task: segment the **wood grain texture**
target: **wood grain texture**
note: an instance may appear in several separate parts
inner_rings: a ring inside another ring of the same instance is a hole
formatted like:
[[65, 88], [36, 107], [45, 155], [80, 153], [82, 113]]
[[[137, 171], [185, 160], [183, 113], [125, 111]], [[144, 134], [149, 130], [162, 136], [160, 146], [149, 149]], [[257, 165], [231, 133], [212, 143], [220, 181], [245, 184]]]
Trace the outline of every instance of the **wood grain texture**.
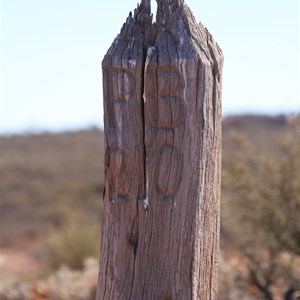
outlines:
[[144, 0], [127, 20], [103, 61], [103, 77], [106, 145], [106, 174], [101, 252], [97, 299], [204, 299], [217, 299], [219, 241], [221, 146], [221, 80], [223, 57], [220, 49], [204, 26], [196, 22], [190, 10], [182, 0], [158, 0], [157, 24], [152, 24], [150, 1]]

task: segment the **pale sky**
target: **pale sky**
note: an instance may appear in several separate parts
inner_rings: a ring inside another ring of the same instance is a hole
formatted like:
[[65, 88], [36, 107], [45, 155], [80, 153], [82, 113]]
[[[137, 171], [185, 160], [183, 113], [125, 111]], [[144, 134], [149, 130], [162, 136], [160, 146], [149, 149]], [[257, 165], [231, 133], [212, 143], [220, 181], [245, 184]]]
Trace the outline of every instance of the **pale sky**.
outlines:
[[[93, 125], [103, 126], [101, 60], [125, 21], [128, 13], [136, 7], [137, 0], [117, 0], [113, 1], [93, 0], [0, 0], [1, 6], [1, 79], [0, 134], [40, 130], [61, 130], [81, 128]], [[198, 20], [207, 27], [223, 50], [225, 60], [223, 78], [223, 114], [246, 113], [276, 114], [300, 111], [299, 79], [299, 42], [300, 38], [299, 13], [299, 0], [186, 0]]]

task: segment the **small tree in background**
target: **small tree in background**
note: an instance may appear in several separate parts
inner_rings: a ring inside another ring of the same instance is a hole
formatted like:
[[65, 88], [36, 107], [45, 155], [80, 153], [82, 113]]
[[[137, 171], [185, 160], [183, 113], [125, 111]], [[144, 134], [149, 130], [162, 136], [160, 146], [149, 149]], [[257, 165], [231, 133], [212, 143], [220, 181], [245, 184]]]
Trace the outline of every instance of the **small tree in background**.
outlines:
[[236, 134], [237, 151], [224, 161], [223, 188], [225, 199], [225, 218], [223, 222], [225, 233], [230, 235], [238, 249], [244, 255], [247, 272], [239, 276], [245, 283], [254, 285], [264, 299], [273, 299], [277, 289], [286, 289], [293, 284], [297, 277], [294, 259], [300, 255], [300, 224], [299, 220], [300, 212], [300, 116], [290, 118], [288, 128], [282, 135], [280, 151], [270, 151], [258, 154], [245, 137]]

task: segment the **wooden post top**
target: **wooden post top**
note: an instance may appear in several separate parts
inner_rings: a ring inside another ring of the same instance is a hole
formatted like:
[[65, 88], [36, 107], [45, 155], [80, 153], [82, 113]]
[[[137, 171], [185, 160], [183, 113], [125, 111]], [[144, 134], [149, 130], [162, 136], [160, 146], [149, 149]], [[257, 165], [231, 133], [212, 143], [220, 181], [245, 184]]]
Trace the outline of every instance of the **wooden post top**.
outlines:
[[142, 0], [141, 2], [141, 6], [143, 6], [145, 8], [150, 8], [151, 6], [151, 0]]
[[157, 23], [162, 24], [168, 23], [167, 22], [169, 18], [176, 10], [180, 5], [184, 3], [184, 0], [156, 0], [157, 2]]
[[[157, 13], [162, 13], [166, 14], [171, 15], [177, 7], [183, 3], [184, 3], [184, 0], [156, 0], [158, 9], [157, 8]], [[151, 0], [141, 0], [141, 5], [144, 9], [149, 10], [151, 10]]]
[[[163, 4], [164, 3], [168, 5], [173, 5], [171, 4], [177, 3], [178, 5], [185, 2], [183, 1], [185, 0], [156, 0], [158, 4], [159, 6], [159, 4]], [[150, 7], [151, 0], [142, 0], [141, 3], [143, 5], [146, 7]]]
[[184, 0], [156, 0], [159, 5], [161, 3], [162, 4], [164, 3], [168, 5], [173, 5], [171, 4], [177, 3], [178, 5], [184, 3]]
[[184, 3], [184, 0], [156, 0], [157, 2], [158, 12], [160, 11], [164, 13], [172, 14], [177, 7]]

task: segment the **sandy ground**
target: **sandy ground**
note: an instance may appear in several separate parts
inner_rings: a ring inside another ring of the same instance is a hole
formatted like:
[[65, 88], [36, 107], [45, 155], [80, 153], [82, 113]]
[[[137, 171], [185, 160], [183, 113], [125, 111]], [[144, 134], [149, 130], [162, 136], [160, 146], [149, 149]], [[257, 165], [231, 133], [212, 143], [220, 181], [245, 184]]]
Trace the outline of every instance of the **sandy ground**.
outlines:
[[17, 245], [17, 247], [11, 248], [5, 247], [7, 248], [0, 247], [0, 281], [3, 282], [16, 281], [31, 280], [36, 279], [40, 270], [40, 264], [37, 258], [37, 242], [33, 240], [20, 240]]

